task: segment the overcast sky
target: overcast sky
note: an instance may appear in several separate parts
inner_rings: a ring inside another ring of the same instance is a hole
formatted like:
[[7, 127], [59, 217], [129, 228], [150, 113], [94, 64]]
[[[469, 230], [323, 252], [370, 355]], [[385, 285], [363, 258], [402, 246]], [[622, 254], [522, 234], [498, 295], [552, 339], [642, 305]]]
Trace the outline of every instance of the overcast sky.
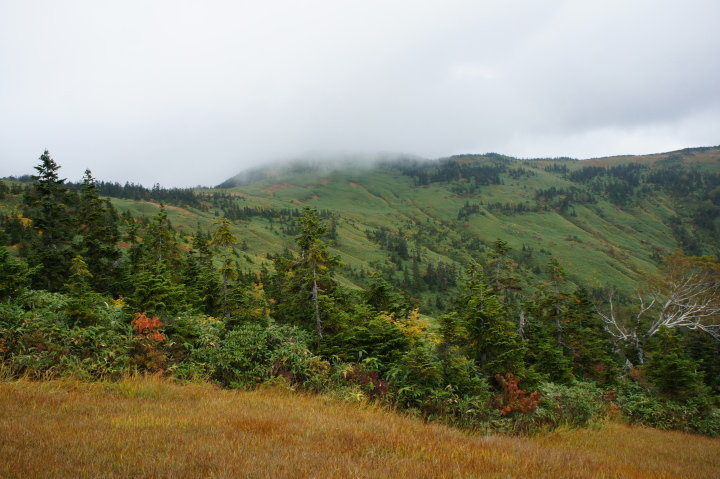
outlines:
[[0, 176], [29, 174], [47, 148], [69, 180], [78, 181], [87, 167], [101, 180], [170, 186], [214, 185], [253, 165], [306, 155], [346, 153], [401, 153], [433, 158], [454, 154], [495, 152], [523, 158], [565, 156], [579, 158], [669, 151], [686, 147], [720, 145], [720, 2], [716, 0], [585, 0], [581, 1], [449, 0], [267, 0], [263, 1], [103, 0], [0, 0]]

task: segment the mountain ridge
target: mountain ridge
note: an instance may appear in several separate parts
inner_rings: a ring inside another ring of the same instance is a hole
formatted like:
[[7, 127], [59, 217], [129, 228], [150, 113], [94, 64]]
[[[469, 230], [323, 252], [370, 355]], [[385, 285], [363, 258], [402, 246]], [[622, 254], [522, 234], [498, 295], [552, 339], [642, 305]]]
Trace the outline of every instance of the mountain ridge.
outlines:
[[[525, 160], [493, 153], [481, 155], [456, 155], [435, 160], [402, 157], [359, 167], [331, 167], [295, 162], [285, 169], [277, 164], [246, 179], [245, 183], [202, 191], [218, 215], [227, 216], [239, 225], [238, 233], [250, 236], [261, 229], [277, 233], [273, 242], [254, 245], [250, 239], [249, 253], [259, 251], [260, 245], [278, 255], [285, 248], [292, 248], [292, 218], [268, 223], [244, 213], [241, 209], [296, 210], [306, 205], [328, 213], [324, 216], [333, 226], [332, 246], [347, 265], [342, 274], [348, 282], [363, 287], [367, 272], [381, 272], [389, 281], [412, 296], [431, 297], [431, 303], [446, 294], [442, 291], [431, 292], [422, 285], [439, 265], [452, 268], [454, 275], [470, 262], [483, 262], [492, 242], [499, 238], [507, 241], [520, 268], [542, 278], [546, 262], [555, 257], [568, 271], [571, 279], [597, 293], [615, 286], [628, 295], [648, 276], [655, 274], [663, 256], [678, 248], [689, 254], [716, 254], [720, 249], [716, 238], [720, 198], [720, 147], [698, 147], [662, 153], [581, 160], [566, 158]], [[233, 196], [234, 203], [217, 200], [224, 195]], [[263, 264], [261, 253], [253, 258]]]
[[[214, 188], [229, 188], [248, 184], [257, 181], [270, 178], [276, 175], [296, 171], [340, 169], [339, 165], [361, 169], [373, 168], [378, 165], [400, 163], [404, 162], [408, 163], [423, 164], [430, 166], [442, 161], [466, 157], [491, 157], [522, 161], [541, 162], [580, 162], [586, 165], [611, 164], [619, 162], [634, 162], [645, 163], [658, 161], [671, 156], [692, 156], [720, 149], [719, 146], [690, 147], [666, 152], [635, 155], [625, 154], [602, 157], [579, 158], [567, 157], [544, 157], [522, 158], [491, 152], [481, 154], [475, 153], [458, 154], [440, 157], [434, 159], [413, 155], [402, 154], [368, 155], [339, 155], [340, 161], [331, 155], [316, 158], [310, 157], [291, 159], [253, 167], [243, 170], [235, 175], [220, 183]], [[712, 156], [712, 160], [707, 160], [706, 155], [702, 155], [695, 161], [719, 161], [716, 156]]]
[[554, 258], [567, 270], [569, 280], [601, 298], [614, 288], [629, 298], [647, 277], [656, 276], [663, 257], [678, 248], [691, 255], [718, 254], [720, 246], [720, 147], [698, 147], [662, 153], [583, 160], [564, 158], [524, 160], [498, 154], [458, 155], [431, 161], [406, 155], [380, 158], [374, 165], [320, 162], [291, 163], [290, 168], [275, 164], [257, 171], [245, 184], [230, 187], [189, 190], [144, 189], [138, 186], [100, 183], [100, 188], [120, 212], [138, 216], [153, 215], [165, 204], [181, 208], [165, 210], [181, 237], [188, 238], [200, 229], [210, 230], [219, 217], [227, 217], [241, 242], [233, 251], [240, 266], [255, 273], [273, 268], [273, 259], [295, 248], [296, 219], [305, 205], [317, 209], [330, 229], [330, 247], [345, 263], [337, 279], [346, 286], [366, 288], [372, 273], [378, 273], [429, 313], [440, 314], [469, 263], [484, 264], [495, 240], [506, 240], [520, 276], [529, 279], [522, 287], [529, 288], [546, 278], [547, 263]]

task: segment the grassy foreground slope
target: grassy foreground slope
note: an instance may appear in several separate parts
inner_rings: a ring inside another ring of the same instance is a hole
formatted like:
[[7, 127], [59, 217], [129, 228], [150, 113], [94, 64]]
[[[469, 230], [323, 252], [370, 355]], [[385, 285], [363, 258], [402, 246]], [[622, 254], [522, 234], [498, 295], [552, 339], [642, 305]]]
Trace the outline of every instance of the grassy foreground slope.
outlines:
[[182, 386], [155, 379], [130, 379], [117, 383], [82, 383], [69, 380], [40, 382], [18, 381], [0, 383], [0, 478], [102, 477], [111, 478], [284, 477], [391, 478], [448, 477], [537, 477], [570, 478], [612, 477], [633, 478], [715, 478], [720, 468], [720, 440], [609, 423], [600, 429], [562, 430], [529, 438], [469, 436], [453, 429], [400, 416], [383, 410], [272, 389], [252, 391], [220, 391], [207, 384]]

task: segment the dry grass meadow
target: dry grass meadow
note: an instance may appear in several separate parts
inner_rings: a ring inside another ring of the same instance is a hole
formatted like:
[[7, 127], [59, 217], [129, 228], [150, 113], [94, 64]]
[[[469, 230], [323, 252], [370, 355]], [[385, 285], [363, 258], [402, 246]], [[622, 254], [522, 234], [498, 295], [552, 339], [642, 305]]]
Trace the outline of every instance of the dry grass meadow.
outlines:
[[213, 477], [244, 478], [361, 478], [525, 477], [580, 478], [701, 478], [720, 477], [720, 440], [613, 424], [598, 429], [562, 430], [530, 438], [470, 436], [459, 431], [405, 417], [371, 406], [360, 406], [272, 389], [251, 392], [219, 390], [209, 385], [177, 385], [158, 379], [131, 378], [118, 383], [85, 383], [71, 380], [38, 382], [24, 380], [0, 383], [0, 478], [73, 478], [92, 477], [115, 478], [196, 478]]

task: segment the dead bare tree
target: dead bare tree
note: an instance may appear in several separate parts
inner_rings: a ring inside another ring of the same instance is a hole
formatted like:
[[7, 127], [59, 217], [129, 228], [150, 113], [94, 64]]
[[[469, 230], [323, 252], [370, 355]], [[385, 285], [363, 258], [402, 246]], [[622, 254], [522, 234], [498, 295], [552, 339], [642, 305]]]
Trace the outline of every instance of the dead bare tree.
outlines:
[[677, 251], [665, 259], [660, 278], [649, 279], [646, 285], [638, 294], [638, 303], [631, 317], [621, 317], [618, 313], [611, 293], [607, 308], [600, 308], [596, 306], [596, 310], [604, 322], [607, 331], [620, 343], [634, 346], [639, 352], [639, 359], [642, 364], [643, 348], [645, 341], [657, 333], [661, 327], [672, 328], [684, 328], [703, 331], [720, 341], [720, 265], [714, 256], [688, 257]]

